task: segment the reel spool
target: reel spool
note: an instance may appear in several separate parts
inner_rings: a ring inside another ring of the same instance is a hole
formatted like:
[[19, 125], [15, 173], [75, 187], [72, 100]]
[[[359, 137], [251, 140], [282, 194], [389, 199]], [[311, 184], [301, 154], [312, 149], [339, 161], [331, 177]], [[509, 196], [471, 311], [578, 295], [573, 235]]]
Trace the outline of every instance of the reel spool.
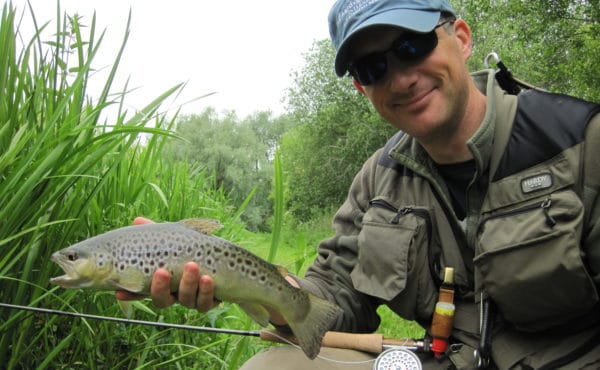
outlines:
[[377, 358], [373, 366], [373, 370], [422, 370], [422, 365], [420, 360], [416, 354], [407, 349], [399, 348], [391, 348], [381, 353]]

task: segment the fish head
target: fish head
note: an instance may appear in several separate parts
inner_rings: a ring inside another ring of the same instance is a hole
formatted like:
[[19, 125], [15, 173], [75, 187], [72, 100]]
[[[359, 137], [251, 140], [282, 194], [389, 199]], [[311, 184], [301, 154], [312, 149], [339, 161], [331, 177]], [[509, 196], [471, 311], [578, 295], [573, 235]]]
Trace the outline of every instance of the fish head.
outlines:
[[91, 248], [82, 247], [79, 243], [72, 246], [58, 251], [51, 256], [51, 260], [60, 266], [66, 274], [50, 279], [50, 283], [66, 288], [96, 288], [100, 289], [105, 288], [112, 275], [114, 269], [110, 254], [99, 252]]

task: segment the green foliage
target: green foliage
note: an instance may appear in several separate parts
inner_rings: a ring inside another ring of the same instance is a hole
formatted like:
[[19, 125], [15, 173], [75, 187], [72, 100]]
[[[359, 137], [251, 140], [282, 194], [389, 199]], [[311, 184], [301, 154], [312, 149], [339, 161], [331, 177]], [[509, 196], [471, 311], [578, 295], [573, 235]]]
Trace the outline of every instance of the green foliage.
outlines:
[[600, 66], [596, 61], [600, 51], [600, 2], [596, 0], [490, 0], [484, 1], [458, 0], [454, 2], [457, 12], [471, 25], [474, 42], [474, 54], [470, 62], [471, 69], [483, 69], [483, 60], [489, 52], [496, 51], [504, 62], [518, 78], [550, 91], [568, 94], [593, 101], [600, 101]]
[[[99, 97], [89, 99], [86, 89], [93, 75], [93, 58], [98, 51], [101, 38], [95, 32], [95, 17], [85, 28], [80, 18], [65, 16], [56, 20], [55, 38], [48, 42], [43, 41], [39, 28], [29, 43], [20, 46], [14, 10], [5, 4], [0, 24], [0, 39], [4, 48], [0, 58], [0, 252], [0, 301], [24, 305], [32, 305], [97, 314], [119, 316], [119, 309], [112, 293], [69, 291], [48, 287], [48, 279], [59, 274], [58, 267], [49, 261], [53, 252], [73, 242], [131, 222], [135, 215], [146, 215], [160, 221], [205, 216], [220, 219], [225, 225], [220, 235], [234, 241], [240, 232], [239, 213], [229, 203], [224, 192], [216, 188], [210, 174], [181, 162], [175, 163], [162, 159], [163, 149], [174, 122], [159, 111], [161, 102], [180, 88], [174, 87], [134, 114], [119, 109], [113, 122], [100, 123], [100, 118], [108, 106], [124, 107], [125, 93], [111, 95], [111, 85], [123, 48], [119, 52]], [[120, 368], [175, 367], [216, 368], [250, 356], [258, 347], [237, 349], [237, 360], [231, 357], [241, 338], [193, 335], [185, 332], [121, 326], [109, 323], [74, 320], [56, 316], [32, 315], [25, 312], [0, 310], [0, 363], [5, 369], [30, 368]], [[139, 311], [140, 318], [203, 325], [251, 325], [249, 320], [239, 318], [227, 306], [206, 316], [177, 306], [158, 315], [150, 309]]]
[[281, 232], [283, 224], [284, 214], [284, 192], [282, 168], [279, 154], [275, 152], [274, 165], [273, 193], [274, 205], [271, 245], [267, 261], [272, 263], [274, 261], [281, 238]]
[[270, 193], [273, 171], [273, 153], [286, 121], [282, 119], [274, 119], [270, 112], [258, 112], [240, 121], [233, 111], [226, 112], [222, 118], [212, 108], [208, 108], [198, 115], [183, 116], [178, 119], [176, 131], [184, 140], [171, 140], [166, 149], [166, 156], [172, 155], [177, 161], [186, 161], [215, 175], [217, 188], [223, 189], [231, 199], [234, 205], [238, 206], [253, 191], [254, 195], [242, 217], [251, 229], [264, 229], [267, 219], [271, 216], [272, 208]]
[[357, 92], [348, 78], [339, 79], [332, 69], [334, 54], [333, 48], [328, 40], [316, 41], [306, 57], [306, 64], [301, 71], [294, 73], [294, 85], [288, 91], [288, 105], [291, 117], [300, 123], [282, 137], [281, 148], [284, 170], [287, 180], [287, 207], [300, 220], [307, 220], [331, 207], [340, 205], [354, 176], [364, 161], [378, 148], [382, 146], [393, 131], [390, 126], [378, 117], [366, 99]]

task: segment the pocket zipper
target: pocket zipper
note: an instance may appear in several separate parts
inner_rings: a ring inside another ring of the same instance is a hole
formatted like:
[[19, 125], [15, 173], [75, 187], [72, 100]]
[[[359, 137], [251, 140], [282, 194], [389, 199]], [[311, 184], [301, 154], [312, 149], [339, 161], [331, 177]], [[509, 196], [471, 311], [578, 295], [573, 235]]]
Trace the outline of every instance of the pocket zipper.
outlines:
[[425, 219], [427, 225], [428, 233], [429, 238], [432, 231], [431, 219], [429, 213], [427, 210], [420, 208], [415, 208], [411, 206], [406, 206], [399, 209], [395, 207], [389, 203], [383, 200], [376, 199], [369, 202], [370, 206], [374, 207], [383, 208], [395, 213], [396, 213], [394, 217], [390, 220], [390, 223], [395, 224], [399, 223], [400, 218], [408, 214], [413, 213], [421, 218]]
[[401, 217], [411, 213], [425, 220], [427, 233], [427, 245], [429, 265], [429, 269], [432, 277], [435, 283], [438, 287], [443, 283], [437, 271], [441, 271], [441, 266], [437, 263], [432, 255], [431, 246], [432, 232], [432, 222], [430, 213], [426, 209], [420, 208], [415, 208], [411, 206], [406, 206], [399, 209], [395, 207], [386, 201], [379, 199], [374, 199], [369, 202], [370, 206], [374, 207], [383, 208], [396, 213], [390, 221], [391, 224], [398, 224]]
[[545, 216], [547, 225], [552, 228], [557, 224], [556, 220], [550, 215], [549, 211], [552, 203], [550, 196], [542, 201], [526, 206], [509, 211], [493, 215], [486, 217], [481, 220], [480, 225], [482, 225], [486, 222], [492, 219], [500, 218], [514, 215], [527, 212], [541, 208]]

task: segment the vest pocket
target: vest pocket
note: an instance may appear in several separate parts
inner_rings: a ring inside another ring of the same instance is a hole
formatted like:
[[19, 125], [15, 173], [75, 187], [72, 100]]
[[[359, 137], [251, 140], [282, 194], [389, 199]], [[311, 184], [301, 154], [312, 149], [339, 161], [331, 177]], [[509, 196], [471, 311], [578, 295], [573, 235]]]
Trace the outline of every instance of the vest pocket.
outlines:
[[379, 298], [389, 304], [391, 309], [407, 319], [414, 319], [417, 311], [431, 311], [431, 302], [435, 303], [435, 289], [428, 269], [427, 250], [432, 227], [427, 209], [416, 207], [397, 207], [385, 198], [376, 198], [370, 202], [371, 206], [364, 215], [362, 229], [358, 238], [358, 260], [351, 274], [355, 289], [363, 293]]
[[497, 305], [504, 318], [520, 330], [529, 331], [539, 331], [562, 325], [589, 312], [598, 301], [598, 293], [592, 280], [584, 266], [580, 244], [583, 219], [583, 205], [575, 193], [569, 190], [544, 195], [539, 198], [499, 210], [492, 211], [485, 215], [480, 222], [478, 244], [474, 261], [476, 268], [476, 283], [478, 291], [485, 290]]

